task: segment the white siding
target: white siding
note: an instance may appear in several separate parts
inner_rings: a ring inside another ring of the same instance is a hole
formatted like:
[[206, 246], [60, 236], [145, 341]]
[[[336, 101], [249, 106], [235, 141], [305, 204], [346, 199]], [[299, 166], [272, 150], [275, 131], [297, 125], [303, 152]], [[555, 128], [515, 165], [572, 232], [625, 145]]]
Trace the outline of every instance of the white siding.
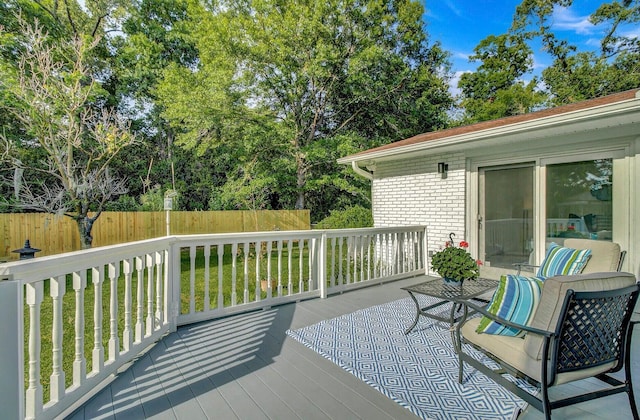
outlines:
[[[372, 188], [374, 222], [376, 227], [400, 226], [421, 224], [427, 226], [428, 242], [428, 252], [440, 249], [448, 239], [450, 232], [454, 232], [456, 242], [465, 239], [465, 160], [463, 153], [436, 157], [420, 157], [391, 162], [379, 162], [376, 166]], [[447, 162], [449, 170], [446, 179], [437, 173], [437, 162]]]

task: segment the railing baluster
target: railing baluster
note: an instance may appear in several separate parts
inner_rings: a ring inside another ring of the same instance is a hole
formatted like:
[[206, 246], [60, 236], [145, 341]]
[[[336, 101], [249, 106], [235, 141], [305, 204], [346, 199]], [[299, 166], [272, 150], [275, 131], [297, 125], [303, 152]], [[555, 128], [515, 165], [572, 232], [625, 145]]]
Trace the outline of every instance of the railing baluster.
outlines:
[[63, 342], [63, 299], [66, 292], [66, 284], [65, 275], [50, 279], [50, 295], [52, 299], [53, 313], [52, 338], [52, 373], [50, 377], [50, 400], [56, 402], [60, 400], [65, 394], [65, 373], [62, 368]]
[[343, 269], [343, 243], [344, 239], [341, 235], [338, 239], [339, 243], [338, 242], [339, 248], [338, 254], [339, 264], [339, 272], [338, 277], [339, 283], [340, 285], [344, 284]]
[[424, 231], [420, 231], [419, 238], [419, 251], [420, 269], [424, 269], [427, 265], [427, 263], [425, 257], [426, 252], [425, 248], [426, 234]]
[[372, 239], [370, 235], [366, 235], [366, 243], [365, 247], [366, 251], [367, 269], [366, 271], [367, 273], [366, 279], [368, 280], [372, 279], [371, 274], [371, 239]]
[[223, 274], [224, 248], [224, 244], [217, 244], [218, 268], [218, 299], [217, 305], [218, 309], [224, 309], [224, 290], [223, 288], [224, 284], [223, 279], [224, 281]]
[[109, 312], [110, 319], [109, 323], [110, 327], [110, 336], [108, 344], [109, 357], [109, 361], [113, 361], [118, 358], [120, 351], [120, 346], [118, 334], [118, 282], [120, 263], [110, 263], [109, 266], [110, 294], [110, 314]]
[[153, 333], [154, 325], [154, 302], [155, 294], [154, 281], [155, 283], [154, 274], [154, 260], [152, 254], [146, 254], [147, 270], [147, 306], [146, 329], [146, 335], [149, 336]]
[[282, 296], [283, 292], [282, 277], [282, 262], [283, 244], [282, 240], [278, 240], [277, 243], [277, 271], [278, 269], [277, 276], [277, 294], [278, 296]]
[[298, 243], [299, 255], [299, 293], [305, 292], [304, 291], [303, 272], [304, 240], [305, 239], [300, 239]]
[[403, 255], [402, 253], [403, 249], [403, 245], [402, 241], [403, 235], [402, 233], [397, 233], [396, 236], [396, 258], [397, 264], [396, 266], [397, 268], [394, 274], [399, 274], [403, 272]]
[[415, 266], [413, 259], [414, 255], [414, 249], [413, 232], [405, 232], [406, 242], [406, 249], [407, 271], [413, 271]]
[[132, 284], [133, 262], [130, 258], [123, 261], [123, 269], [125, 276], [125, 296], [124, 311], [125, 317], [123, 335], [123, 350], [126, 352], [130, 350], [133, 342], [132, 321]]
[[256, 271], [255, 269], [256, 275], [256, 286], [255, 299], [258, 303], [261, 299], [261, 281], [260, 264], [261, 242], [256, 240], [255, 245], [255, 255], [256, 261], [255, 265]]
[[73, 288], [75, 292], [76, 303], [75, 312], [75, 355], [73, 363], [73, 385], [79, 387], [84, 383], [86, 376], [86, 359], [84, 353], [84, 328], [85, 324], [84, 313], [84, 297], [87, 281], [87, 275], [85, 270], [73, 273]]
[[273, 295], [272, 286], [272, 241], [270, 240], [266, 242], [267, 268], [267, 288], [266, 286], [267, 292], [267, 299], [271, 299]]
[[293, 281], [292, 260], [292, 255], [293, 251], [292, 249], [293, 245], [293, 242], [290, 238], [287, 243], [288, 261], [288, 293], [290, 296], [293, 292], [293, 284], [292, 279]]
[[385, 270], [384, 276], [390, 276], [392, 273], [393, 260], [392, 259], [392, 243], [391, 234], [387, 233], [385, 236], [385, 254], [384, 258]]
[[144, 316], [143, 312], [144, 308], [143, 302], [144, 296], [144, 286], [143, 281], [144, 273], [144, 259], [141, 257], [135, 257], [136, 265], [137, 285], [136, 290], [137, 294], [136, 303], [137, 312], [136, 313], [135, 336], [134, 342], [137, 343], [142, 342], [144, 331]]
[[204, 311], [207, 312], [210, 310], [210, 267], [211, 245], [204, 245], [204, 264], [205, 262], [204, 271]]
[[314, 270], [316, 258], [316, 246], [315, 248], [316, 242], [312, 239], [307, 239], [307, 249], [309, 253], [309, 265], [308, 278], [307, 282], [309, 286], [309, 291], [318, 289], [318, 285], [314, 283], [315, 277], [314, 273], [317, 271]]
[[[162, 300], [163, 294], [163, 276], [162, 278], [163, 270], [163, 253], [159, 252], [155, 252], [156, 278], [156, 310], [155, 315], [154, 330], [157, 330], [161, 326], [164, 315], [163, 314]], [[207, 297], [208, 300], [208, 294]]]
[[392, 263], [393, 261], [391, 275], [395, 275], [399, 273], [398, 266], [398, 237], [397, 233], [393, 233], [391, 234], [392, 240]]
[[231, 284], [232, 288], [231, 295], [231, 306], [236, 306], [237, 302], [237, 259], [238, 243], [234, 242], [232, 245], [232, 249], [231, 253], [232, 259], [232, 277]]
[[331, 267], [330, 286], [332, 287], [336, 285], [335, 268], [335, 263], [336, 241], [336, 237], [331, 238]]
[[196, 255], [197, 251], [196, 246], [190, 246], [190, 258], [189, 277], [190, 281], [189, 286], [190, 284], [189, 297], [189, 313], [191, 314], [195, 313], [195, 275], [196, 259]]
[[351, 282], [351, 263], [352, 255], [353, 241], [353, 237], [348, 235], [347, 240], [347, 254], [345, 266], [346, 268], [346, 284], [350, 284]]
[[365, 262], [364, 246], [366, 238], [366, 236], [360, 236], [360, 280], [361, 282], [365, 281], [365, 277], [364, 260]]
[[356, 283], [358, 282], [358, 255], [359, 237], [354, 235], [353, 237], [352, 235], [352, 249], [353, 271], [353, 282]]
[[104, 367], [104, 347], [102, 343], [103, 306], [103, 298], [102, 291], [104, 280], [104, 266], [92, 267], [92, 279], [94, 290], [94, 345], [92, 353], [92, 372], [95, 374], [99, 373]]
[[249, 262], [249, 255], [250, 245], [247, 241], [243, 244], [244, 264], [244, 303], [249, 303], [249, 265], [248, 260]]
[[43, 298], [43, 281], [38, 282], [32, 283], [26, 285], [26, 300], [29, 310], [29, 326], [28, 349], [29, 356], [28, 387], [25, 395], [26, 409], [25, 413], [27, 419], [36, 419], [42, 411], [43, 405], [43, 389], [40, 380], [41, 338], [40, 315]]
[[372, 274], [374, 278], [376, 278], [380, 276], [379, 272], [379, 268], [378, 264], [379, 260], [378, 256], [379, 248], [379, 236], [378, 234], [374, 234], [372, 238]]

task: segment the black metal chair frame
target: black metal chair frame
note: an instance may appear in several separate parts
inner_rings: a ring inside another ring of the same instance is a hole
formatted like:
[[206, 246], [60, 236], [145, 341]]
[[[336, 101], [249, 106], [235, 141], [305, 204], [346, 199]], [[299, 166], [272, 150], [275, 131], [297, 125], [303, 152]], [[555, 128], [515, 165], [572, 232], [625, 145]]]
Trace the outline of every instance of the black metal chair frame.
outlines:
[[[582, 402], [623, 392], [628, 394], [633, 418], [638, 420], [638, 410], [634, 398], [630, 365], [631, 341], [634, 325], [640, 322], [631, 320], [639, 292], [640, 286], [636, 285], [620, 289], [601, 292], [576, 292], [570, 289], [565, 297], [560, 318], [554, 331], [547, 331], [516, 324], [490, 314], [484, 308], [467, 301], [461, 301], [464, 305], [463, 319], [457, 324], [455, 345], [459, 356], [459, 382], [463, 384], [463, 363], [467, 363], [528, 403], [543, 413], [546, 419], [551, 419], [551, 410]], [[541, 362], [541, 381], [539, 382], [503, 362], [498, 358], [472, 343], [467, 342], [459, 330], [466, 320], [467, 312], [476, 311], [502, 324], [524, 330], [529, 334], [536, 334], [543, 337], [543, 349], [542, 360], [550, 360], [550, 365]], [[548, 392], [555, 382], [557, 374], [598, 366], [615, 361], [614, 366], [606, 372], [594, 376], [610, 386], [591, 392], [551, 401]], [[494, 370], [462, 351], [462, 343], [468, 343], [495, 361], [501, 367]], [[533, 396], [503, 376], [507, 373], [525, 380], [539, 389], [539, 396]], [[608, 375], [624, 368], [625, 379], [621, 381]]]

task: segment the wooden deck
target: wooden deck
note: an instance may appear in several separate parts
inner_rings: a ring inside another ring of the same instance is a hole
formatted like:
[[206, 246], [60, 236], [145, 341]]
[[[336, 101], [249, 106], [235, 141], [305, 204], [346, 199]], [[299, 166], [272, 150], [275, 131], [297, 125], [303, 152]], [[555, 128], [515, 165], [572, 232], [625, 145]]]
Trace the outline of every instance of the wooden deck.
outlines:
[[[286, 335], [286, 330], [299, 328], [360, 309], [409, 296], [400, 288], [420, 281], [414, 278], [371, 287], [330, 297], [305, 301], [247, 314], [186, 326], [167, 336], [116, 378], [113, 382], [67, 418], [73, 419], [289, 419], [416, 419], [414, 415], [360, 380]], [[584, 419], [631, 418], [626, 393], [553, 411], [554, 419], [580, 418]], [[530, 408], [518, 418], [526, 420], [541, 419], [542, 414]], [[634, 350], [640, 349], [640, 331], [636, 331]], [[634, 372], [640, 372], [640, 357], [634, 357]], [[636, 396], [640, 395], [640, 390], [636, 384]]]

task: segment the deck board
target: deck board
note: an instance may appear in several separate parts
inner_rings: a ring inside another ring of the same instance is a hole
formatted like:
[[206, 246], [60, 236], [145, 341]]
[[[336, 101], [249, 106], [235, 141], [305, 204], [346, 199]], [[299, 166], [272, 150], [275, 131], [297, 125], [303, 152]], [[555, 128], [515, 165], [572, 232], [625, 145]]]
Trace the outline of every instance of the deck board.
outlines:
[[[346, 371], [286, 335], [287, 329], [296, 329], [371, 306], [408, 296], [401, 288], [415, 283], [420, 279], [407, 279], [332, 296], [326, 299], [313, 299], [236, 316], [180, 327], [176, 333], [169, 334], [106, 387], [69, 417], [73, 420], [94, 419], [183, 419], [187, 420], [210, 419], [388, 419], [412, 420], [417, 418], [407, 409], [394, 402]], [[590, 402], [554, 411], [554, 419], [570, 418], [578, 413], [596, 419], [606, 418], [612, 412], [603, 407], [615, 406], [615, 413], [629, 413], [626, 395], [618, 395], [596, 402]], [[535, 420], [543, 418], [540, 412], [530, 408], [520, 418], [524, 420]], [[640, 372], [640, 361], [634, 360], [634, 373]], [[640, 337], [636, 334], [633, 348], [637, 350]]]

